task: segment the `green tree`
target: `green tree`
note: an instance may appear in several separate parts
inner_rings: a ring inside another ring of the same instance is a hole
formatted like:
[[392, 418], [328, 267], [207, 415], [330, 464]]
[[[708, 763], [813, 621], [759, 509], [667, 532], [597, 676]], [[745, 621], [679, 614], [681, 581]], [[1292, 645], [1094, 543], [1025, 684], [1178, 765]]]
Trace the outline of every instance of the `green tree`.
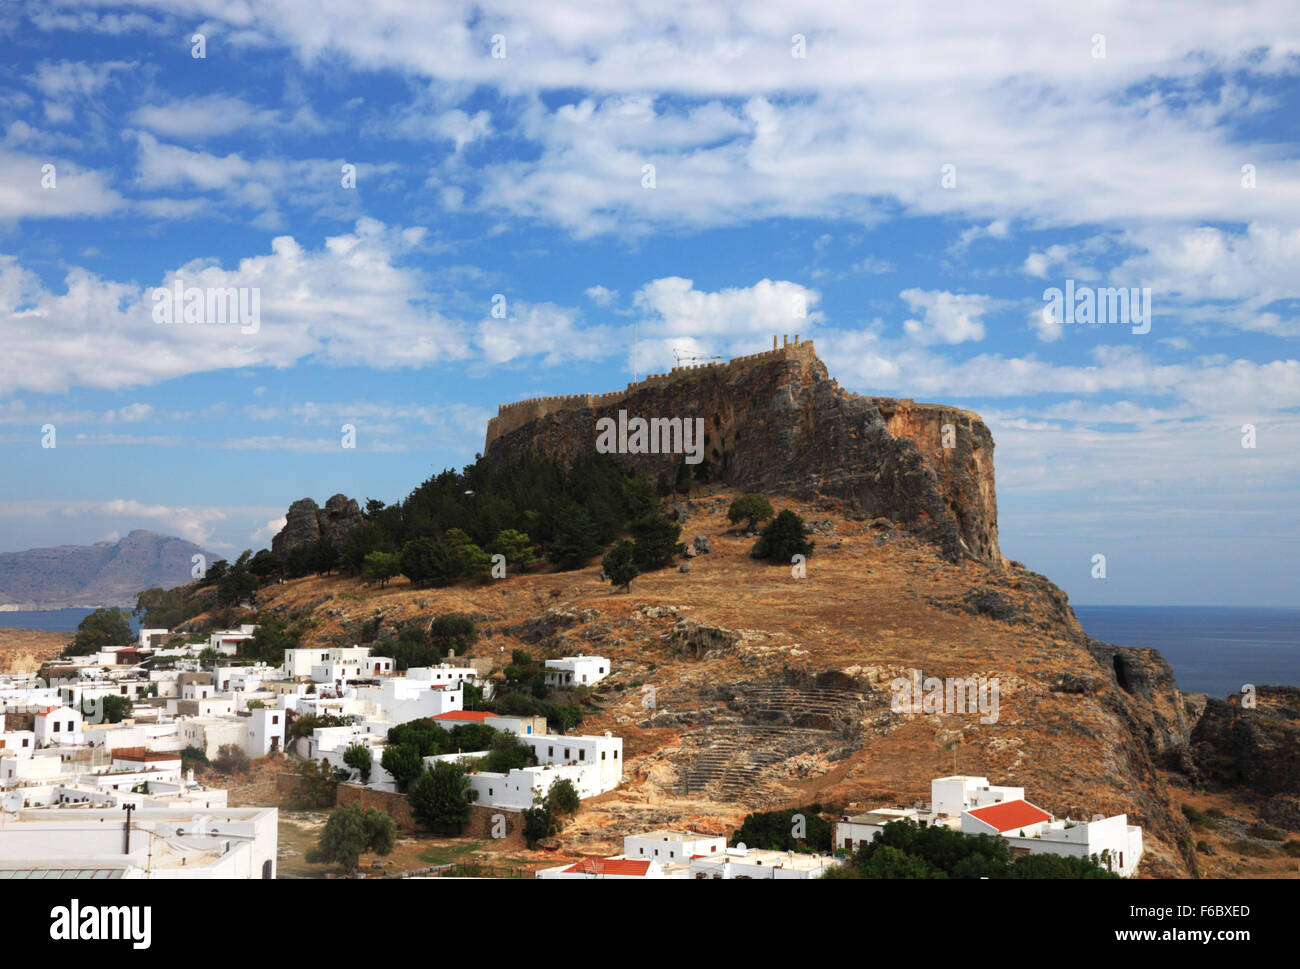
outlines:
[[659, 514], [652, 514], [638, 520], [631, 525], [631, 533], [633, 537], [633, 560], [637, 568], [643, 572], [665, 567], [680, 550], [679, 539], [682, 527]]
[[752, 813], [744, 818], [741, 825], [733, 835], [732, 845], [743, 843], [750, 847], [780, 851], [827, 852], [831, 851], [832, 831], [830, 823], [821, 817], [822, 805], [816, 803], [792, 809]]
[[478, 631], [473, 619], [466, 614], [450, 613], [435, 618], [430, 625], [428, 632], [429, 641], [444, 655], [455, 649], [460, 656], [478, 641]]
[[458, 763], [439, 761], [422, 772], [412, 785], [408, 794], [408, 802], [415, 820], [427, 829], [436, 832], [453, 832], [457, 835], [467, 819], [473, 795], [464, 767]]
[[779, 564], [788, 564], [797, 553], [808, 557], [812, 552], [815, 544], [807, 538], [812, 532], [797, 513], [787, 509], [781, 512], [763, 528], [755, 548], [756, 557], [770, 559]]
[[517, 736], [499, 731], [493, 731], [498, 735], [491, 740], [488, 756], [483, 759], [480, 769], [491, 773], [505, 773], [528, 766], [536, 761], [531, 747]]
[[630, 583], [641, 573], [635, 562], [634, 542], [622, 540], [602, 558], [602, 568], [606, 576], [615, 587], [622, 587], [625, 592], [630, 591]]
[[337, 787], [345, 772], [328, 763], [324, 758], [318, 761], [306, 760], [300, 764], [298, 770], [299, 778], [292, 800], [295, 807], [299, 809], [318, 810], [335, 806], [337, 799]]
[[768, 500], [760, 494], [748, 493], [737, 497], [732, 501], [728, 510], [728, 519], [734, 525], [742, 521], [746, 522], [746, 530], [750, 531], [754, 530], [759, 522], [772, 518], [774, 514], [774, 509]]
[[101, 699], [104, 722], [113, 724], [120, 723], [123, 719], [132, 715], [133, 711], [133, 703], [129, 697], [117, 695], [106, 695]]
[[411, 784], [421, 775], [424, 767], [419, 748], [409, 742], [394, 746], [387, 744], [381, 758], [381, 765], [393, 778], [399, 792], [406, 792]]
[[375, 551], [365, 555], [361, 569], [361, 574], [364, 580], [369, 583], [377, 583], [381, 589], [386, 585], [388, 581], [402, 573], [401, 557], [398, 553]]
[[340, 558], [340, 552], [334, 542], [327, 537], [321, 537], [310, 546], [309, 563], [312, 570], [319, 575], [327, 575], [339, 566]]
[[518, 569], [526, 569], [537, 563], [540, 559], [538, 547], [532, 543], [527, 533], [513, 529], [504, 529], [498, 532], [488, 549], [491, 553], [504, 555], [508, 565]]
[[408, 745], [416, 748], [421, 758], [452, 751], [452, 735], [429, 718], [405, 722], [389, 729], [387, 736], [387, 743], [392, 746]]
[[251, 571], [249, 566], [252, 555], [252, 550], [245, 550], [236, 561], [223, 571], [217, 582], [217, 600], [220, 605], [233, 606], [247, 600], [256, 589], [259, 583], [258, 577]]
[[591, 516], [580, 506], [571, 503], [560, 511], [557, 517], [554, 536], [546, 549], [548, 557], [564, 570], [579, 568], [600, 551], [602, 546], [599, 540], [596, 526]]
[[69, 657], [89, 655], [108, 648], [129, 645], [133, 640], [129, 613], [123, 608], [100, 608], [86, 616], [79, 624], [73, 640], [63, 651], [63, 655]]
[[400, 554], [402, 573], [415, 585], [446, 585], [458, 578], [461, 564], [456, 550], [444, 542], [429, 538], [421, 538], [405, 543]]
[[580, 807], [580, 798], [576, 789], [571, 780], [564, 777], [555, 781], [548, 792], [547, 798], [549, 806], [557, 815], [565, 815], [575, 813]]
[[395, 847], [397, 832], [395, 821], [387, 814], [374, 808], [364, 808], [356, 803], [335, 810], [330, 816], [315, 848], [308, 851], [306, 860], [312, 863], [331, 863], [339, 865], [347, 872], [354, 872], [358, 866], [361, 854], [389, 855]]
[[251, 638], [242, 642], [239, 647], [240, 655], [273, 665], [283, 664], [285, 650], [298, 647], [301, 637], [301, 630], [290, 627], [278, 619], [267, 616], [258, 616], [258, 627]]
[[369, 783], [372, 766], [372, 757], [370, 748], [364, 745], [354, 744], [344, 750], [343, 760], [346, 765], [359, 771], [363, 785]]

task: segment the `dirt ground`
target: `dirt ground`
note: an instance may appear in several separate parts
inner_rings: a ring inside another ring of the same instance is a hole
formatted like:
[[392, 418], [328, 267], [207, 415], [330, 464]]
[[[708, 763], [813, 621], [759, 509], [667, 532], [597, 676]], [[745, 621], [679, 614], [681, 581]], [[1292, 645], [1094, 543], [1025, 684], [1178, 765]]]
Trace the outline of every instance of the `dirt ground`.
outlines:
[[53, 632], [38, 630], [0, 627], [0, 672], [31, 673], [37, 672], [44, 661], [57, 655], [72, 638], [74, 634], [67, 632]]

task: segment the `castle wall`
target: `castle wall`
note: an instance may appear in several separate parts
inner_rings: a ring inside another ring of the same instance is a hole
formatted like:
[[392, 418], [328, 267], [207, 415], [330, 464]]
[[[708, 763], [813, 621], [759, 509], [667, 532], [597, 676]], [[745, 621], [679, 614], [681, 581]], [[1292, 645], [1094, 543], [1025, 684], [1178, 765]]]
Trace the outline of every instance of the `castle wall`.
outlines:
[[540, 397], [499, 405], [498, 415], [489, 420], [484, 449], [484, 454], [495, 440], [538, 418], [561, 411], [600, 407], [616, 404], [639, 391], [667, 383], [677, 378], [701, 371], [720, 370], [728, 374], [739, 373], [756, 365], [778, 359], [816, 358], [813, 340], [790, 344], [771, 350], [734, 358], [726, 363], [711, 362], [700, 364], [674, 367], [666, 373], [650, 374], [638, 381], [629, 383], [625, 389], [601, 394], [575, 394]]

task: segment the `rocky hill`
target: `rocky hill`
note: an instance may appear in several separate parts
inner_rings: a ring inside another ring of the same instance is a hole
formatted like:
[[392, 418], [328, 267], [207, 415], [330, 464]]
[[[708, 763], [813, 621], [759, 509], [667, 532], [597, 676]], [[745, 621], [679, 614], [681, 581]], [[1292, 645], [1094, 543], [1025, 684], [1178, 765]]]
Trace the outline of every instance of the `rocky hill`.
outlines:
[[[1186, 779], [1166, 765], [1185, 751], [1204, 700], [1182, 696], [1166, 661], [1154, 650], [1110, 646], [1087, 638], [1060, 589], [1017, 563], [950, 562], [935, 544], [839, 500], [777, 501], [813, 523], [818, 543], [803, 579], [749, 557], [753, 539], [734, 532], [724, 513], [735, 492], [705, 488], [681, 503], [686, 541], [706, 536], [710, 551], [689, 557], [689, 572], [673, 568], [640, 576], [627, 594], [613, 592], [595, 563], [574, 573], [533, 572], [479, 585], [417, 590], [398, 578], [382, 590], [342, 576], [300, 579], [265, 588], [260, 605], [281, 619], [310, 617], [304, 644], [349, 644], [391, 637], [403, 626], [454, 611], [474, 615], [484, 636], [469, 655], [505, 663], [517, 647], [542, 658], [585, 653], [610, 656], [615, 674], [592, 693], [583, 732], [611, 730], [626, 739], [626, 784], [588, 803], [562, 841], [572, 853], [613, 851], [624, 833], [672, 824], [725, 832], [752, 809], [822, 802], [849, 810], [928, 798], [929, 778], [958, 771], [1026, 787], [1031, 800], [1060, 815], [1126, 812], [1146, 829], [1149, 875], [1186, 876], [1196, 863], [1180, 804]], [[978, 713], [928, 713], [922, 709], [893, 710], [891, 682], [915, 670], [926, 677], [998, 680], [1000, 705], [994, 723]]]
[[[268, 586], [258, 599], [262, 610], [305, 629], [303, 646], [373, 643], [452, 611], [471, 615], [483, 634], [469, 655], [501, 668], [519, 648], [540, 659], [585, 653], [611, 657], [614, 674], [585, 696], [584, 732], [612, 731], [625, 738], [626, 772], [622, 787], [588, 802], [560, 840], [571, 855], [617, 852], [624, 834], [666, 825], [727, 834], [750, 810], [822, 803], [843, 811], [923, 801], [932, 777], [959, 772], [1025, 787], [1031, 800], [1061, 817], [1125, 813], [1145, 830], [1144, 875], [1241, 874], [1252, 861], [1206, 860], [1183, 808], [1214, 795], [1234, 820], [1218, 840], [1226, 848], [1253, 839], [1250, 814], [1300, 831], [1300, 762], [1293, 691], [1259, 693], [1267, 718], [1182, 693], [1158, 651], [1100, 643], [1086, 636], [1060, 588], [999, 552], [991, 436], [978, 415], [951, 407], [847, 394], [829, 376], [810, 343], [795, 344], [720, 365], [675, 369], [610, 394], [547, 398], [504, 405], [488, 427], [484, 459], [504, 463], [535, 450], [566, 460], [595, 449], [598, 420], [626, 415], [704, 420], [709, 473], [671, 504], [688, 553], [681, 565], [640, 576], [625, 595], [601, 581], [598, 563], [570, 572], [535, 571], [475, 585], [420, 590], [399, 577], [381, 589], [347, 577], [311, 577]], [[753, 490], [804, 516], [817, 535], [805, 576], [751, 558], [754, 536], [739, 534], [726, 519], [731, 499]], [[998, 685], [996, 711], [895, 703], [895, 684], [912, 677]], [[356, 504], [338, 494], [321, 510], [309, 499], [296, 503], [277, 542], [289, 548], [356, 521]], [[678, 476], [681, 454], [618, 454], [652, 479]], [[1251, 842], [1252, 859], [1269, 855], [1270, 873], [1286, 872], [1286, 860], [1264, 842]]]
[[[976, 414], [960, 409], [893, 398], [865, 397], [849, 393], [831, 379], [809, 340], [720, 364], [675, 368], [667, 374], [654, 375], [614, 393], [538, 399], [502, 405], [488, 427], [484, 457], [504, 463], [532, 450], [566, 460], [596, 450], [596, 422], [625, 412], [630, 417], [703, 420], [710, 480], [738, 490], [809, 499], [819, 496], [839, 497], [869, 517], [885, 517], [938, 546], [949, 561], [965, 557], [1000, 565], [991, 433]], [[682, 454], [616, 454], [654, 481], [661, 474], [674, 481]]]
[[87, 546], [68, 545], [0, 554], [0, 608], [35, 610], [77, 607], [134, 606], [138, 592], [151, 587], [171, 588], [191, 581], [192, 555], [201, 554], [211, 563], [216, 557], [187, 540], [146, 530], [135, 530], [116, 542], [102, 542]]

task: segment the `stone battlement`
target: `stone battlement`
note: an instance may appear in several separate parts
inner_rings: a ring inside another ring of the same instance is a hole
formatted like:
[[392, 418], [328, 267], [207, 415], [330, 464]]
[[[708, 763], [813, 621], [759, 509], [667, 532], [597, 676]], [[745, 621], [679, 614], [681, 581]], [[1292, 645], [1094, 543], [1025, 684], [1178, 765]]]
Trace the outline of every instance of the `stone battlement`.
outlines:
[[650, 374], [640, 380], [629, 383], [625, 389], [598, 394], [573, 394], [538, 397], [499, 405], [498, 415], [489, 420], [486, 437], [485, 452], [495, 439], [516, 429], [531, 421], [556, 412], [605, 406], [617, 403], [644, 388], [660, 385], [687, 374], [715, 370], [734, 371], [746, 369], [755, 364], [772, 360], [815, 356], [814, 342], [810, 340], [800, 343], [797, 333], [794, 342], [777, 347], [774, 336], [774, 349], [734, 358], [727, 362], [712, 362], [674, 367], [666, 373]]

